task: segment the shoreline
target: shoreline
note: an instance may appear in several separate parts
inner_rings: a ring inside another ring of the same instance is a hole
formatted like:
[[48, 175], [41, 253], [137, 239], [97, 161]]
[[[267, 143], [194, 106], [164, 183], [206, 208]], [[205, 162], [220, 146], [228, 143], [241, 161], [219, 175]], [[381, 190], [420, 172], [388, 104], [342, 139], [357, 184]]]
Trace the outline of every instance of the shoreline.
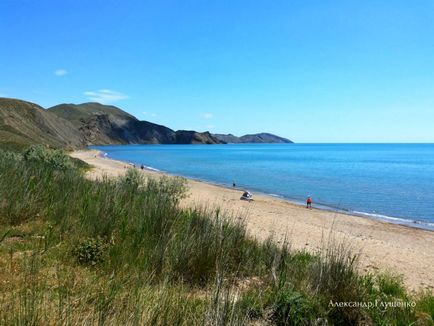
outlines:
[[[385, 215], [380, 213], [373, 213], [362, 211], [356, 211], [348, 208], [341, 208], [328, 204], [314, 202], [314, 208], [325, 211], [371, 219], [377, 221], [399, 225], [412, 228], [425, 230], [434, 232], [434, 223], [423, 220], [419, 220], [409, 217], [401, 217], [389, 215]], [[145, 166], [145, 169], [150, 171], [172, 176], [181, 177], [199, 182], [203, 182], [208, 184], [229, 189], [235, 189], [241, 191], [249, 190], [255, 194], [255, 196], [259, 194], [263, 196], [280, 199], [301, 207], [305, 207], [305, 201], [277, 194], [264, 192], [264, 191], [254, 187], [236, 187], [234, 188], [226, 184], [211, 180], [202, 179], [191, 176], [185, 176], [183, 175], [161, 170], [150, 166]], [[109, 156], [104, 156], [103, 153], [107, 154], [103, 150], [89, 147], [88, 150], [98, 151], [103, 158], [116, 161], [117, 159], [112, 158]], [[135, 163], [131, 161], [128, 162], [117, 160], [131, 165], [134, 164], [139, 167], [141, 163]]]
[[[419, 221], [407, 218], [396, 217], [379, 214], [341, 209], [323, 204], [318, 204], [314, 203], [312, 209], [314, 209], [327, 212], [336, 213], [370, 219], [374, 221], [399, 225], [405, 227], [419, 229], [431, 232], [434, 232], [434, 223]], [[236, 190], [240, 192], [245, 190], [239, 186], [234, 188], [220, 183], [182, 175], [159, 170], [153, 167], [145, 166], [144, 169], [148, 171], [175, 177], [181, 177], [190, 180], [207, 184], [213, 186], [224, 188], [230, 190]], [[258, 195], [269, 197], [271, 199], [276, 199], [284, 201], [304, 209], [306, 204], [298, 200], [285, 197], [281, 195], [268, 193], [262, 191], [255, 188], [249, 188], [254, 194], [254, 198]], [[118, 161], [109, 157], [103, 157], [106, 159]]]
[[[336, 213], [370, 219], [374, 221], [393, 224], [411, 228], [419, 229], [427, 231], [434, 232], [434, 224], [426, 222], [414, 220], [413, 219], [389, 216], [378, 214], [341, 209], [323, 204], [318, 204], [314, 203], [312, 209], [314, 209], [326, 212]], [[241, 192], [245, 190], [239, 186], [234, 188], [220, 183], [188, 176], [188, 177], [181, 175], [159, 170], [155, 168], [145, 166], [145, 170], [153, 172], [162, 173], [160, 174], [176, 177], [180, 177], [197, 182], [201, 182], [212, 186], [221, 187], [230, 190], [237, 190]], [[276, 199], [284, 201], [301, 208], [305, 208], [305, 203], [301, 201], [276, 194], [267, 193], [255, 188], [249, 188], [254, 194], [254, 198], [258, 195], [269, 197], [271, 199]], [[105, 159], [116, 160], [105, 156]]]
[[[337, 241], [344, 241], [350, 244], [354, 252], [360, 254], [360, 271], [367, 273], [381, 271], [399, 275], [403, 280], [405, 285], [412, 290], [425, 289], [434, 289], [434, 232], [421, 228], [394, 223], [367, 216], [360, 216], [349, 213], [315, 208], [309, 211], [301, 205], [281, 197], [277, 197], [267, 194], [259, 194], [255, 192], [255, 201], [248, 203], [239, 200], [241, 190], [218, 184], [186, 178], [188, 183], [189, 195], [181, 205], [192, 206], [219, 207], [235, 220], [241, 220], [246, 226], [248, 233], [259, 240], [265, 240], [271, 236], [279, 244], [287, 239], [294, 250], [307, 250], [315, 253], [322, 248], [330, 235]], [[80, 159], [95, 167], [87, 173], [90, 178], [99, 178], [104, 175], [116, 177], [125, 173], [130, 164], [102, 156], [100, 151], [94, 150], [86, 150], [71, 152], [72, 156]], [[169, 175], [175, 175], [147, 168], [143, 173], [156, 176]]]
[[[323, 211], [337, 213], [371, 219], [371, 220], [394, 224], [397, 225], [434, 232], [434, 223], [420, 221], [410, 218], [398, 217], [360, 211], [355, 211], [348, 209], [342, 209], [324, 204], [319, 203], [314, 203], [314, 209], [322, 210]], [[201, 179], [190, 176], [185, 176], [178, 174], [160, 170], [156, 168], [148, 166], [144, 166], [145, 170], [158, 173], [169, 176], [180, 177], [198, 182], [200, 182], [219, 187], [231, 190], [237, 190], [241, 192], [247, 189], [239, 186], [234, 188], [219, 182]], [[267, 193], [255, 188], [248, 187], [248, 189], [255, 193], [255, 196], [259, 195], [282, 200], [287, 201], [287, 202], [300, 207], [306, 207], [304, 202], [293, 198], [289, 198], [282, 195]], [[122, 162], [130, 165], [136, 163], [130, 162], [126, 162], [114, 159], [108, 156], [103, 155], [104, 152], [98, 149], [94, 149], [90, 148], [89, 150], [97, 151], [101, 158]], [[139, 167], [137, 163], [135, 167]]]

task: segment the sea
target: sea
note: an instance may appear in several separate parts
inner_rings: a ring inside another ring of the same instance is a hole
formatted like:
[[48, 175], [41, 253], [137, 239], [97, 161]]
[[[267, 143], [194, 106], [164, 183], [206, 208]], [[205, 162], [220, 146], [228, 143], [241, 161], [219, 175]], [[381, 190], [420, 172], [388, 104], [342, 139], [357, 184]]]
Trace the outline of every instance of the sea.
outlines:
[[235, 183], [238, 189], [264, 194], [288, 200], [302, 205], [308, 196], [312, 196], [314, 205], [318, 208], [343, 212], [431, 230], [434, 230], [434, 144], [228, 144], [224, 145], [135, 145], [93, 146], [92, 148], [103, 151], [107, 157], [135, 164], [139, 166], [143, 164], [146, 168], [230, 187]]

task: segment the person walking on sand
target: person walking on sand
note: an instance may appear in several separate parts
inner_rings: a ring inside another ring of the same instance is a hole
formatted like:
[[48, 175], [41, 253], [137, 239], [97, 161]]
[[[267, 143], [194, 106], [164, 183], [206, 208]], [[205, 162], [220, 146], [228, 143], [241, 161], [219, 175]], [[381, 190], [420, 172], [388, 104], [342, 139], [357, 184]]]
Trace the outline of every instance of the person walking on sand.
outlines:
[[306, 201], [306, 208], [308, 208], [312, 209], [312, 200], [311, 196], [308, 196], [307, 200]]

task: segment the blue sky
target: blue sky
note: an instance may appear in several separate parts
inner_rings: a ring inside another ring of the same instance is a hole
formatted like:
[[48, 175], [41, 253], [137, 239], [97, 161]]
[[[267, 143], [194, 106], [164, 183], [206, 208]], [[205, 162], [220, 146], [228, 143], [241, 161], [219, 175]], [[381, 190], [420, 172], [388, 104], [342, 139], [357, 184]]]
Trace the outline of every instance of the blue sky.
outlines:
[[297, 142], [434, 142], [434, 4], [433, 0], [407, 1], [319, 1], [299, 0], [271, 1], [237, 0], [201, 1], [182, 0], [174, 1], [100, 1], [80, 0], [44, 1], [0, 0], [0, 95], [33, 101], [46, 107], [61, 103], [104, 102], [118, 106], [142, 119], [166, 125], [172, 128], [241, 134], [265, 131], [285, 136]]

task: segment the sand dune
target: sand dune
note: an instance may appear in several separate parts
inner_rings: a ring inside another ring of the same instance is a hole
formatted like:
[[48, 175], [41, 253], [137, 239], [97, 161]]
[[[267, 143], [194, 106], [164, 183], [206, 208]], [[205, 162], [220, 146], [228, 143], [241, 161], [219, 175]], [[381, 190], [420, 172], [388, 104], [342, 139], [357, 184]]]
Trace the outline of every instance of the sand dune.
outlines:
[[[226, 188], [192, 180], [188, 180], [189, 190], [189, 197], [183, 201], [183, 205], [200, 205], [217, 206], [226, 211], [236, 218], [240, 218], [244, 220], [250, 234], [260, 240], [267, 239], [271, 234], [277, 242], [282, 242], [287, 238], [293, 249], [306, 249], [310, 251], [318, 251], [331, 236], [338, 241], [345, 241], [352, 246], [354, 253], [360, 253], [360, 268], [365, 272], [387, 271], [402, 276], [405, 283], [410, 289], [417, 290], [428, 288], [434, 289], [434, 232], [402, 226], [360, 217], [315, 209], [310, 210], [280, 199], [262, 195], [255, 195], [255, 201], [250, 203], [238, 200], [241, 194], [240, 190]], [[96, 178], [103, 176], [118, 176], [125, 173], [127, 164], [122, 162], [108, 159], [101, 157], [98, 151], [88, 151], [74, 151], [71, 156], [78, 158], [94, 166], [92, 170], [88, 172], [89, 177]], [[144, 173], [157, 176], [162, 174], [146, 170]]]

